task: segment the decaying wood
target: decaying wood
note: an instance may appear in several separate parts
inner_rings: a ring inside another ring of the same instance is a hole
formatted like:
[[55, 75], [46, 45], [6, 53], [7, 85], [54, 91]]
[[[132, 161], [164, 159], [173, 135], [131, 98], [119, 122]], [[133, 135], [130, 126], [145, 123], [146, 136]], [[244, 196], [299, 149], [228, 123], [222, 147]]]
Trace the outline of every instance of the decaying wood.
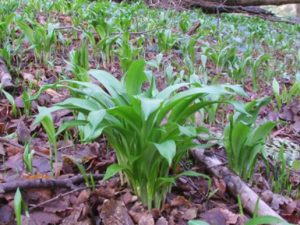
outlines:
[[300, 0], [185, 0], [187, 1], [195, 3], [200, 5], [200, 4], [204, 6], [211, 6], [216, 4], [220, 4], [228, 6], [254, 6], [273, 5], [278, 5], [291, 4], [295, 4], [300, 3]]
[[0, 58], [0, 82], [2, 86], [5, 90], [9, 90], [13, 88], [15, 86], [12, 83], [12, 78], [6, 66], [5, 62], [1, 56]]
[[194, 150], [192, 153], [195, 158], [200, 162], [206, 165], [209, 170], [213, 175], [218, 177], [224, 180], [228, 189], [235, 197], [240, 196], [243, 206], [248, 212], [252, 213], [255, 211], [257, 202], [258, 200], [258, 216], [273, 216], [282, 219], [284, 222], [284, 219], [279, 215], [262, 200], [246, 183], [242, 181], [240, 177], [236, 175], [223, 165], [221, 161], [215, 157], [209, 157], [205, 155], [203, 150]]
[[[77, 184], [83, 183], [85, 181], [83, 175], [78, 175], [70, 178], [61, 179], [57, 178], [42, 179], [30, 180], [16, 180], [11, 182], [0, 184], [0, 193], [14, 192], [18, 188], [22, 190], [28, 189], [49, 188], [75, 188]], [[101, 174], [94, 174], [93, 177], [95, 181], [97, 180], [101, 180], [104, 176]]]
[[200, 21], [197, 21], [197, 22], [193, 24], [193, 25], [187, 33], [187, 35], [191, 35], [190, 36], [194, 34], [201, 25]]

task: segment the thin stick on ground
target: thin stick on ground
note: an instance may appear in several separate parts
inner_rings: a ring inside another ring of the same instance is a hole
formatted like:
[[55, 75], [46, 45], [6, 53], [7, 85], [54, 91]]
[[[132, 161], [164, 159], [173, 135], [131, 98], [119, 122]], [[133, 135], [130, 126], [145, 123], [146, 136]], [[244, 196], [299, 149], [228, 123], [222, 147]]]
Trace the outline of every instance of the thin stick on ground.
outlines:
[[[22, 180], [20, 181], [18, 180], [7, 183], [0, 184], [0, 193], [14, 192], [18, 188], [22, 190], [30, 189], [49, 188], [69, 188], [74, 189], [79, 184], [85, 182], [84, 176], [82, 175], [77, 175], [70, 178], [61, 179], [57, 178], [44, 179], [28, 180]], [[103, 174], [94, 174], [92, 175], [95, 181], [100, 180], [103, 178]]]
[[[90, 188], [91, 187], [83, 186], [85, 187], [80, 187], [64, 193], [62, 193], [52, 198], [35, 205], [31, 206], [29, 209], [29, 211], [34, 211], [34, 210], [44, 206], [59, 199], [71, 194]], [[99, 185], [94, 186], [97, 187], [99, 187]]]

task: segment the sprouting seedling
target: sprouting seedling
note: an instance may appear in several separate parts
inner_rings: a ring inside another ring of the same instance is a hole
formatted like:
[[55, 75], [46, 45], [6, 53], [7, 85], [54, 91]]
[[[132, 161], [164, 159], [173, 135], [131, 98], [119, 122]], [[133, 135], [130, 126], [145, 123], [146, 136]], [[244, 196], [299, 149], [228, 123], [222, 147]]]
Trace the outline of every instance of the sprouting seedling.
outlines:
[[25, 90], [24, 90], [22, 95], [22, 99], [24, 104], [25, 113], [26, 115], [30, 115], [31, 105], [32, 101], [31, 98], [30, 89], [29, 91]]
[[29, 217], [29, 215], [27, 207], [23, 199], [20, 191], [19, 188], [18, 188], [15, 194], [14, 199], [14, 205], [15, 217], [17, 225], [22, 225], [21, 214], [22, 216], [22, 211], [25, 211], [26, 216]]
[[[36, 118], [34, 122], [34, 124], [36, 124], [41, 123], [47, 134], [49, 143], [50, 145], [50, 163], [52, 169], [53, 167], [53, 161], [58, 162], [57, 143], [56, 139], [56, 135], [54, 123], [52, 119], [51, 112], [50, 112], [43, 107], [40, 107], [38, 108], [40, 113]], [[53, 156], [54, 154], [54, 158], [53, 160]]]
[[74, 161], [74, 162], [79, 170], [84, 179], [86, 187], [89, 187], [93, 189], [91, 190], [95, 190], [95, 183], [94, 179], [93, 174], [90, 174], [88, 175], [85, 168], [79, 163]]
[[0, 92], [2, 92], [8, 101], [11, 105], [12, 110], [12, 114], [15, 118], [17, 115], [17, 109], [16, 104], [14, 98], [11, 94], [4, 90], [1, 84], [0, 85]]
[[30, 145], [27, 143], [25, 146], [23, 155], [23, 159], [25, 166], [26, 170], [31, 173], [32, 173], [33, 169], [32, 162], [33, 160], [34, 150], [32, 150], [30, 149]]
[[70, 53], [70, 63], [72, 72], [77, 80], [80, 81], [89, 81], [89, 77], [87, 71], [89, 68], [88, 50], [88, 46], [85, 42], [79, 49], [75, 50]]

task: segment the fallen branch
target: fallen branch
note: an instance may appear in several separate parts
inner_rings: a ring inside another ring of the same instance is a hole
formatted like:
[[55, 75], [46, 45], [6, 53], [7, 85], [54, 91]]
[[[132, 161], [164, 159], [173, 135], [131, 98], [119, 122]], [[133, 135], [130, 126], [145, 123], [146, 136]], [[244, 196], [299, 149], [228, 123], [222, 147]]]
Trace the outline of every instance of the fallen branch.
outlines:
[[[284, 221], [284, 219], [279, 215], [264, 202], [246, 183], [242, 181], [240, 177], [236, 175], [227, 168], [223, 164], [220, 160], [215, 157], [211, 157], [205, 156], [203, 150], [194, 150], [192, 153], [195, 159], [206, 165], [209, 170], [213, 175], [223, 179], [232, 195], [236, 197], [240, 196], [241, 201], [244, 208], [249, 212], [253, 214], [257, 207], [258, 209], [257, 215], [261, 216], [273, 216], [278, 218]], [[256, 205], [258, 203], [258, 207]]]
[[4, 60], [1, 56], [0, 59], [0, 83], [2, 87], [6, 90], [11, 90], [14, 86], [12, 82], [12, 78], [10, 74], [11, 73], [9, 73]]
[[[22, 190], [30, 189], [49, 188], [73, 188], [77, 187], [74, 185], [82, 183], [85, 181], [83, 175], [78, 175], [70, 178], [60, 179], [53, 179], [55, 178], [47, 179], [26, 180], [22, 180], [20, 181], [18, 180], [7, 183], [0, 184], [0, 193], [14, 192], [18, 188]], [[93, 177], [95, 181], [97, 180], [101, 180], [104, 176], [101, 174], [93, 174]]]

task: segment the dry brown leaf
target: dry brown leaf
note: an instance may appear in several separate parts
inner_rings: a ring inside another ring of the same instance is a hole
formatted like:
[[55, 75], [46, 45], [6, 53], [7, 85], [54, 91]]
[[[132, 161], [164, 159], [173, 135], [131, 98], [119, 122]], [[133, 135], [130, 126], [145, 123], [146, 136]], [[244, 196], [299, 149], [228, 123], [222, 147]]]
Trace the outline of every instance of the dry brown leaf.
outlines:
[[192, 208], [188, 209], [184, 212], [183, 217], [185, 220], [191, 220], [197, 217], [197, 212], [198, 212], [197, 208]]
[[77, 207], [76, 207], [68, 217], [64, 218], [61, 224], [62, 225], [91, 225], [93, 224], [90, 218], [87, 217], [88, 211], [88, 207], [83, 204], [81, 204]]
[[134, 224], [131, 218], [128, 213], [127, 209], [124, 204], [123, 202], [111, 199], [104, 202], [103, 206], [101, 208], [100, 216], [104, 225], [134, 225]]
[[160, 217], [155, 224], [156, 225], [168, 225], [168, 222], [165, 217]]
[[151, 214], [150, 215], [149, 213], [145, 215], [141, 217], [141, 218], [138, 223], [138, 225], [154, 225], [154, 220]]
[[183, 206], [187, 208], [190, 208], [191, 206], [191, 204], [185, 197], [181, 196], [176, 196], [173, 200], [172, 198], [170, 205], [171, 203], [171, 206], [175, 207], [179, 206]]
[[53, 213], [50, 213], [38, 211], [36, 212], [32, 212], [30, 213], [29, 222], [30, 225], [32, 224], [36, 225], [45, 224], [56, 224], [60, 223], [61, 219], [60, 217]]
[[80, 192], [79, 196], [78, 196], [76, 201], [76, 205], [80, 205], [79, 204], [87, 202], [91, 194], [91, 191], [87, 189], [88, 190], [84, 190]]

